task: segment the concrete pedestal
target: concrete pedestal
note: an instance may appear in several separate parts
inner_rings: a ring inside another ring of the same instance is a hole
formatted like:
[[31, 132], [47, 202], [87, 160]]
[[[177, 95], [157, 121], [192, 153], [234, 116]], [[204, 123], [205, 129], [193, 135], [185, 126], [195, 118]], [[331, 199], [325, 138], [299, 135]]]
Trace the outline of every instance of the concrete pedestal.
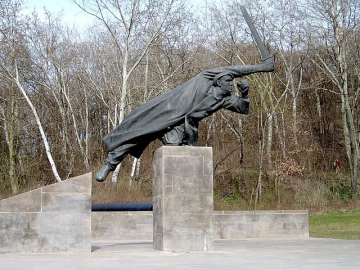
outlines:
[[156, 151], [153, 163], [153, 170], [154, 174], [153, 179], [153, 241], [154, 249], [166, 251], [181, 250], [195, 250], [200, 251], [213, 250], [214, 242], [213, 192], [213, 171], [212, 148], [208, 147], [170, 146], [163, 146]]

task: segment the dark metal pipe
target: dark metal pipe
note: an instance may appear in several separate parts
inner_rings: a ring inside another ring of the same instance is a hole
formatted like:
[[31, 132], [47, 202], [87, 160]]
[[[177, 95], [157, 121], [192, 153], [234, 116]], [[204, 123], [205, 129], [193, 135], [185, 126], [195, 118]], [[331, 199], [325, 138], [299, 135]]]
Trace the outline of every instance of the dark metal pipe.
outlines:
[[92, 210], [93, 212], [104, 211], [152, 211], [153, 209], [153, 203], [151, 202], [145, 202], [141, 203], [122, 203], [102, 204], [93, 204], [92, 206]]

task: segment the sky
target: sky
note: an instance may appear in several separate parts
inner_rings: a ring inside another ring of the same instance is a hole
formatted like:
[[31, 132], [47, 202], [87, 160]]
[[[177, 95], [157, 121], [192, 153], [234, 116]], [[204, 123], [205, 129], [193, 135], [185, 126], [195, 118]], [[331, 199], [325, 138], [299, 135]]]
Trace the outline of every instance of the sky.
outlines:
[[[78, 27], [83, 27], [92, 22], [95, 19], [81, 10], [77, 5], [73, 3], [69, 0], [25, 0], [24, 4], [26, 8], [27, 6], [29, 14], [34, 8], [43, 19], [44, 17], [44, 6], [48, 10], [53, 13], [60, 13], [62, 10], [64, 17], [64, 21], [70, 24], [74, 24]], [[203, 6], [208, 3], [221, 2], [221, 0], [191, 0], [191, 3], [198, 6]]]
[[39, 13], [40, 18], [44, 18], [44, 6], [48, 10], [53, 13], [58, 13], [62, 12], [64, 21], [69, 23], [71, 25], [75, 24], [78, 27], [83, 27], [90, 23], [93, 19], [91, 16], [83, 12], [77, 5], [73, 3], [69, 0], [24, 0], [24, 6], [28, 8], [29, 13], [35, 9]]

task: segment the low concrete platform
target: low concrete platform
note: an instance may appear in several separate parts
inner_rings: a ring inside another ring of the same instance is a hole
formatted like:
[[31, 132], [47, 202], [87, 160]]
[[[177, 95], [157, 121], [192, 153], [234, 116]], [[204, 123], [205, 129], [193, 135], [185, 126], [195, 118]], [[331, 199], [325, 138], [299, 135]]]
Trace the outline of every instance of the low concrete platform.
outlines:
[[22, 254], [0, 254], [0, 269], [38, 269], [120, 269], [124, 270], [163, 269], [179, 270], [194, 269], [278, 269], [328, 269], [348, 269], [360, 269], [360, 241], [311, 238], [304, 239], [254, 239], [232, 240], [216, 240], [214, 244], [214, 251], [177, 251], [167, 252], [154, 250], [152, 241], [92, 242], [92, 253]]

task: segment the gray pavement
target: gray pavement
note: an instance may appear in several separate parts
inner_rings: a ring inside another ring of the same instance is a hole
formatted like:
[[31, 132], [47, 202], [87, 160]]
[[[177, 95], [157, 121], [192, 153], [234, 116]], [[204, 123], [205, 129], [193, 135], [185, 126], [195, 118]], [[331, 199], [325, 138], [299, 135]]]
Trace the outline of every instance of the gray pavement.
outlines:
[[152, 241], [93, 242], [91, 253], [39, 254], [0, 254], [0, 269], [14, 269], [18, 270], [25, 269], [48, 269], [52, 270], [61, 269], [118, 269], [122, 270], [163, 269], [177, 270], [190, 269], [223, 269], [227, 270], [236, 269], [339, 269], [360, 269], [360, 241], [311, 238], [304, 239], [254, 239], [232, 240], [216, 240], [214, 251], [201, 252], [187, 251], [160, 252], [152, 249]]

